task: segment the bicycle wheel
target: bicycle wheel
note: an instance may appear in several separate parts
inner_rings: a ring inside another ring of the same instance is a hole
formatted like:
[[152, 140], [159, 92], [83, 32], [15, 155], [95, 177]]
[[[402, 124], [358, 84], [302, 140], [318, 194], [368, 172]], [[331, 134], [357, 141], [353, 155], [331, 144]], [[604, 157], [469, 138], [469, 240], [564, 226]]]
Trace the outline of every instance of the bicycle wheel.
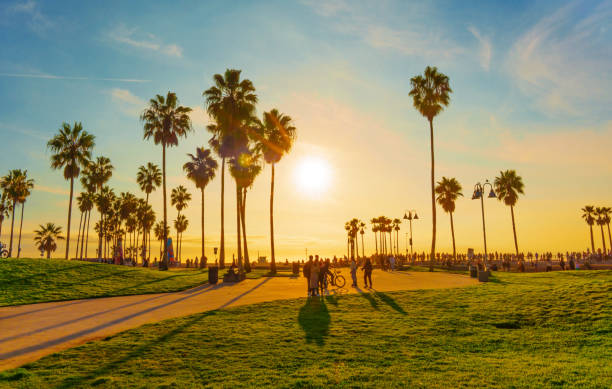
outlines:
[[1, 253], [1, 257], [4, 258], [8, 258], [8, 252], [7, 250], [3, 250]]
[[345, 278], [341, 275], [337, 275], [335, 278], [335, 284], [338, 288], [342, 288], [345, 286], [346, 282]]

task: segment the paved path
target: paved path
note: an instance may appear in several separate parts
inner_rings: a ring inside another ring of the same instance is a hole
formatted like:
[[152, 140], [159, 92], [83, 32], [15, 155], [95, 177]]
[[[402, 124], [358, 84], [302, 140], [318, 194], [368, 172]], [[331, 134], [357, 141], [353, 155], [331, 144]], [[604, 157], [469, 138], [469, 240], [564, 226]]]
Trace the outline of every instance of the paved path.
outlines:
[[[304, 278], [275, 277], [250, 280], [235, 284], [204, 285], [181, 292], [115, 297], [35, 304], [11, 307], [0, 307], [0, 370], [17, 367], [40, 358], [46, 355], [148, 323], [210, 310], [282, 299], [305, 297], [306, 285]], [[375, 291], [446, 288], [474, 285], [478, 282], [466, 276], [439, 272], [405, 272], [389, 273], [375, 270], [373, 280]], [[363, 292], [368, 290], [347, 287], [333, 292], [341, 294]]]

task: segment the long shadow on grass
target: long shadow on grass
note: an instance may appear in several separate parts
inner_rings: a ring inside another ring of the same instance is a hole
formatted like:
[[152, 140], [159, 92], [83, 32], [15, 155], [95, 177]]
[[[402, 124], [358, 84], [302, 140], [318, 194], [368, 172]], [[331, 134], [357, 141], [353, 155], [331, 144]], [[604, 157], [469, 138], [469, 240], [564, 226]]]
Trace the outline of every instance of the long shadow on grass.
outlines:
[[62, 388], [71, 388], [76, 386], [81, 387], [93, 386], [99, 383], [96, 379], [101, 376], [103, 377], [110, 374], [115, 370], [122, 367], [127, 363], [136, 358], [140, 358], [152, 349], [169, 341], [170, 339], [209, 316], [216, 314], [215, 310], [196, 315], [192, 317], [186, 322], [161, 336], [142, 345], [133, 350], [123, 357], [108, 363], [93, 371], [77, 377], [73, 376], [66, 378], [62, 384], [57, 387]]
[[374, 292], [375, 296], [377, 297], [392, 308], [398, 312], [404, 315], [408, 314], [407, 313], [394, 299], [385, 293], [379, 292]]
[[324, 299], [317, 297], [310, 297], [307, 300], [305, 305], [299, 310], [298, 321], [300, 325], [305, 332], [305, 336], [307, 343], [315, 342], [318, 346], [322, 346], [325, 344], [325, 340], [329, 333], [329, 328], [331, 320], [329, 312]]

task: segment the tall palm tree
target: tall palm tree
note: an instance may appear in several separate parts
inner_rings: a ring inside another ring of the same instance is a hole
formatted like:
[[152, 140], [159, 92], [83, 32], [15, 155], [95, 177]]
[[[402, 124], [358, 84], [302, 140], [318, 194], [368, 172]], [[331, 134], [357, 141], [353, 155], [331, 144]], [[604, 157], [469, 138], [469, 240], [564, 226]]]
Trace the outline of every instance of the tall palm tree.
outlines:
[[607, 214], [606, 209], [605, 207], [597, 207], [595, 211], [595, 215], [597, 216], [596, 221], [597, 225], [599, 225], [601, 229], [602, 242], [603, 248], [603, 256], [607, 255], [607, 251], [604, 232], [604, 225], [606, 225], [606, 218]]
[[[181, 211], [187, 207], [190, 200], [191, 202], [191, 195], [184, 186], [180, 185], [172, 190], [171, 195], [171, 205], [176, 207], [178, 213], [177, 216], [177, 221], [181, 215]], [[177, 254], [176, 258], [180, 260], [178, 248], [179, 242], [178, 230], [177, 232], [177, 239], [176, 244], [177, 250]]]
[[[150, 162], [148, 162], [146, 166], [140, 166], [137, 173], [137, 182], [141, 190], [146, 193], [146, 199], [145, 201], [148, 206], [149, 196], [155, 189], [161, 185], [162, 177], [161, 171], [158, 166]], [[146, 236], [143, 236], [143, 260], [144, 258], [144, 253], [146, 253]]]
[[11, 217], [11, 228], [9, 244], [9, 252], [8, 256], [12, 257], [13, 238], [16, 207], [20, 197], [21, 188], [22, 188], [25, 177], [23, 171], [19, 169], [14, 169], [9, 171], [9, 173], [0, 180], [0, 187], [3, 191], [3, 196], [6, 196], [7, 200], [10, 201]]
[[431, 193], [432, 215], [432, 241], [429, 270], [433, 272], [433, 261], [435, 257], [436, 231], [436, 212], [434, 187], [435, 179], [434, 137], [433, 130], [433, 119], [449, 104], [452, 91], [449, 84], [449, 78], [442, 73], [439, 73], [436, 67], [427, 66], [423, 75], [419, 75], [411, 78], [411, 90], [409, 95], [413, 97], [413, 104], [417, 111], [428, 120], [430, 129], [431, 169]]
[[154, 234], [156, 238], [160, 243], [160, 261], [161, 259], [163, 254], [162, 250], [165, 245], [164, 241], [170, 233], [169, 228], [169, 226], [166, 226], [166, 231], [164, 231], [164, 225], [163, 220], [155, 224], [154, 229], [153, 227]]
[[[99, 223], [99, 230], [98, 228], [99, 237], [105, 241], [108, 236], [108, 227], [112, 224], [108, 221], [112, 215], [111, 214], [112, 208], [116, 197], [114, 193], [113, 189], [107, 186], [103, 186], [96, 196], [95, 200], [96, 206], [101, 215], [101, 219]], [[106, 258], [105, 251], [106, 250], [102, 250], [102, 246], [99, 246], [98, 258]]]
[[[84, 187], [89, 191], [97, 195], [101, 191], [103, 186], [109, 181], [112, 176], [112, 172], [114, 168], [109, 158], [102, 156], [98, 156], [95, 160], [90, 162], [85, 168], [81, 182]], [[102, 254], [102, 235], [98, 234], [98, 259], [100, 259]], [[102, 226], [102, 212], [100, 215], [100, 223]], [[99, 232], [104, 233], [105, 229], [100, 229]], [[87, 245], [86, 250], [87, 252]]]
[[[9, 216], [12, 209], [12, 205], [8, 202], [4, 190], [0, 196], [0, 242], [1, 240], [2, 225], [5, 218]], [[0, 182], [0, 186], [2, 182], [2, 180], [1, 179]]]
[[57, 248], [57, 240], [64, 240], [64, 238], [61, 234], [61, 227], [56, 225], [52, 223], [47, 223], [47, 224], [39, 226], [39, 229], [34, 231], [35, 234], [34, 239], [38, 249], [47, 253], [47, 258], [50, 258], [51, 252], [54, 252]]
[[612, 248], [612, 235], [610, 229], [610, 225], [612, 213], [612, 208], [610, 207], [603, 207], [605, 213], [603, 219], [604, 217], [604, 221], [607, 226], [608, 230], [609, 243], [611, 250]]
[[453, 213], [455, 210], [455, 202], [459, 196], [463, 196], [462, 191], [462, 187], [458, 181], [454, 178], [442, 177], [442, 180], [438, 182], [434, 192], [437, 194], [437, 201], [442, 207], [445, 212], [449, 213], [450, 217], [451, 230], [453, 249], [453, 257], [456, 262], [456, 250], [454, 228]]
[[508, 170], [504, 171], [500, 171], [500, 175], [494, 179], [494, 185], [499, 201], [503, 200], [506, 205], [510, 207], [511, 212], [513, 232], [516, 255], [518, 256], [519, 252], [517, 240], [514, 212], [513, 209], [517, 202], [519, 194], [524, 194], [524, 185], [521, 176], [517, 175], [515, 170]]
[[[168, 92], [166, 97], [159, 95], [149, 101], [149, 105], [141, 115], [140, 119], [144, 122], [144, 139], [152, 138], [156, 145], [162, 144], [162, 170], [163, 192], [163, 218], [164, 224], [163, 233], [167, 232], [167, 214], [166, 171], [166, 147], [177, 146], [179, 137], [185, 137], [192, 129], [191, 121], [189, 115], [191, 108], [179, 105], [178, 99], [175, 93]], [[168, 263], [166, 253], [168, 248], [166, 248], [159, 266], [160, 270], [168, 270]], [[167, 245], [167, 234], [164, 240], [164, 245]]]
[[[225, 253], [224, 226], [224, 175], [226, 159], [239, 157], [240, 150], [244, 149], [248, 141], [248, 132], [245, 126], [254, 119], [255, 105], [258, 100], [254, 87], [251, 81], [247, 79], [240, 80], [241, 70], [227, 69], [223, 75], [217, 73], [213, 77], [214, 85], [202, 93], [206, 101], [207, 113], [215, 120], [207, 129], [213, 136], [209, 143], [221, 159], [221, 234], [219, 264], [222, 269], [224, 267]], [[241, 229], [238, 222], [237, 230]], [[240, 251], [240, 244], [237, 245]]]
[[263, 135], [260, 140], [260, 142], [265, 162], [271, 165], [270, 213], [270, 233], [271, 255], [271, 273], [276, 273], [274, 234], [273, 208], [274, 200], [275, 166], [285, 154], [289, 152], [296, 138], [296, 129], [293, 125], [291, 117], [280, 113], [276, 108], [268, 112], [264, 112], [263, 121]]
[[21, 257], [20, 256], [21, 248], [21, 242], [23, 222], [25, 202], [30, 195], [31, 191], [34, 187], [34, 179], [27, 179], [27, 170], [23, 170], [23, 178], [21, 181], [18, 192], [19, 192], [18, 203], [21, 204], [21, 208], [20, 229], [19, 229], [17, 258]]
[[209, 182], [214, 179], [218, 165], [216, 160], [211, 155], [211, 150], [203, 147], [198, 147], [195, 154], [186, 154], [189, 156], [190, 160], [183, 165], [183, 170], [186, 172], [187, 178], [194, 182], [195, 186], [200, 189], [201, 193], [201, 255], [200, 268], [206, 267], [205, 246], [205, 200], [204, 191]]
[[401, 221], [399, 218], [395, 218], [394, 220], [393, 218], [393, 230], [394, 230], [396, 234], [395, 245], [395, 253], [398, 257], [399, 255], [399, 233], [401, 226]]
[[84, 130], [80, 122], [75, 122], [72, 127], [67, 123], [64, 122], [60, 128], [58, 133], [47, 143], [47, 147], [54, 153], [51, 157], [51, 168], [57, 170], [63, 168], [63, 174], [65, 179], [70, 181], [70, 189], [67, 227], [65, 260], [69, 257], [71, 215], [74, 186], [74, 179], [79, 176], [82, 167], [86, 166], [91, 156], [91, 151], [95, 144], [95, 137]]
[[589, 226], [590, 230], [591, 249], [593, 254], [595, 253], [594, 239], [593, 234], [593, 226], [595, 222], [595, 207], [590, 205], [588, 205], [584, 207], [580, 210], [583, 212], [582, 217]]
[[177, 252], [177, 259], [179, 259], [179, 261], [181, 257], [182, 241], [182, 236], [183, 232], [187, 229], [189, 223], [187, 218], [183, 215], [179, 214], [175, 220], [174, 222], [174, 226], [177, 232], [177, 240], [176, 244]]

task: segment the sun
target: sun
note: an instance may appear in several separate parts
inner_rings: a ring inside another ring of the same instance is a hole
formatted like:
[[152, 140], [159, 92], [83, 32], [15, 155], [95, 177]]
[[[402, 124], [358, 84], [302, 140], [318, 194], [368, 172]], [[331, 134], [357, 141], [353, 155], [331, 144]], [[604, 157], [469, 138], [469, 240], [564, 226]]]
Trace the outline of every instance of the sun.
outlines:
[[329, 185], [331, 176], [331, 169], [327, 161], [316, 157], [308, 157], [300, 161], [297, 166], [295, 173], [295, 179], [300, 189], [305, 193], [312, 196], [316, 196], [326, 191]]

